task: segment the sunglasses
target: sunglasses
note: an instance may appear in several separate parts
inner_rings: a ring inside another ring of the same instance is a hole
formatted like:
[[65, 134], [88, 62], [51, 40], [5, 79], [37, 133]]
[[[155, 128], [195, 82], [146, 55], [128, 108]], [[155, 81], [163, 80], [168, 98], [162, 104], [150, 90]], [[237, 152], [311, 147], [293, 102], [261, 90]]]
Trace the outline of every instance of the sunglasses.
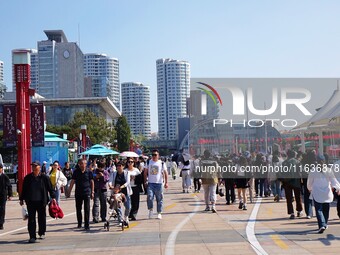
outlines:
[[158, 154], [152, 154], [152, 156], [158, 156]]
[[128, 161], [129, 165], [131, 163], [134, 163], [134, 161]]

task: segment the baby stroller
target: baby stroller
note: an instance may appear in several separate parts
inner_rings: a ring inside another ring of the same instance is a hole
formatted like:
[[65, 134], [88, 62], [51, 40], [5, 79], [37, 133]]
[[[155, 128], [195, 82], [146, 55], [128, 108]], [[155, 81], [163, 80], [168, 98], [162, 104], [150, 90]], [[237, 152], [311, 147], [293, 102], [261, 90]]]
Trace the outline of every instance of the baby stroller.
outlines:
[[121, 227], [121, 230], [124, 231], [124, 227], [129, 228], [129, 223], [123, 217], [123, 212], [125, 199], [126, 199], [124, 194], [122, 193], [112, 193], [110, 197], [111, 198], [107, 198], [107, 201], [109, 205], [108, 215], [107, 220], [104, 224], [104, 228], [108, 231], [110, 230], [110, 222], [118, 220], [118, 226]]

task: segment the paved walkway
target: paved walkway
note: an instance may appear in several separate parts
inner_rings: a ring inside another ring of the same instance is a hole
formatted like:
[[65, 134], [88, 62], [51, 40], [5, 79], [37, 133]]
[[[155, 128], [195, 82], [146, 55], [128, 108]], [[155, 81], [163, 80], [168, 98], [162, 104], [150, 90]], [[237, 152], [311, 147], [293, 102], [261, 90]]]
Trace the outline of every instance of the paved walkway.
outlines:
[[152, 219], [147, 219], [146, 196], [141, 195], [141, 201], [138, 221], [132, 222], [130, 228], [122, 232], [118, 226], [112, 226], [109, 232], [104, 230], [103, 223], [91, 224], [91, 231], [87, 232], [77, 229], [74, 199], [61, 199], [61, 205], [66, 216], [60, 220], [55, 220], [48, 217], [46, 239], [34, 244], [28, 244], [27, 222], [21, 219], [21, 209], [17, 198], [7, 203], [7, 217], [4, 230], [0, 231], [0, 254], [81, 254], [85, 253], [108, 254], [149, 254], [153, 255], [160, 254], [193, 254], [197, 255], [204, 254], [289, 254], [293, 253], [304, 254], [340, 254], [340, 221], [336, 215], [336, 208], [332, 207], [331, 211], [329, 228], [322, 234], [316, 234], [317, 226], [316, 218], [308, 219], [304, 217], [288, 220], [285, 201], [278, 203], [273, 202], [273, 198], [258, 199], [255, 203], [249, 204], [247, 211], [239, 210], [237, 204], [225, 205], [224, 197], [219, 199], [217, 207], [218, 213], [204, 212], [203, 194], [181, 194], [180, 180], [170, 180], [170, 187], [165, 194], [165, 210], [162, 220]]

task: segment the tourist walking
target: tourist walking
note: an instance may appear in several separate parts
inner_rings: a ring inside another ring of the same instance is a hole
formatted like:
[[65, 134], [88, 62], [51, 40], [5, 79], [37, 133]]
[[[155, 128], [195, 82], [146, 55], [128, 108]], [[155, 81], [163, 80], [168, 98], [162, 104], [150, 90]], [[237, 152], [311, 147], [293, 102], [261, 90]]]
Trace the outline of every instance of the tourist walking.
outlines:
[[55, 190], [56, 200], [59, 205], [60, 205], [61, 188], [67, 185], [67, 179], [62, 172], [62, 171], [59, 170], [59, 163], [58, 161], [54, 161], [53, 165], [52, 163], [52, 168], [48, 175], [52, 184], [52, 188]]
[[26, 202], [28, 214], [28, 219], [29, 243], [35, 243], [37, 238], [36, 235], [36, 214], [38, 214], [38, 234], [41, 239], [45, 239], [46, 227], [46, 207], [49, 201], [49, 195], [55, 201], [55, 193], [52, 187], [49, 177], [41, 173], [41, 166], [39, 161], [36, 161], [31, 164], [32, 168], [32, 173], [27, 174], [24, 178], [23, 182], [22, 191], [19, 198], [21, 207]]
[[168, 175], [166, 167], [164, 163], [159, 159], [160, 155], [158, 150], [152, 150], [152, 158], [149, 162], [146, 171], [144, 171], [144, 180], [147, 187], [147, 204], [149, 212], [149, 220], [153, 215], [153, 203], [154, 197], [156, 197], [157, 207], [157, 218], [162, 220], [163, 204], [163, 184], [164, 188], [168, 188]]
[[202, 180], [202, 184], [204, 191], [204, 196], [205, 204], [206, 206], [205, 211], [210, 211], [210, 203], [211, 205], [211, 210], [213, 213], [217, 213], [216, 206], [216, 189], [218, 181], [218, 179], [216, 171], [218, 165], [216, 161], [213, 160], [209, 157], [211, 156], [210, 151], [206, 150], [205, 149], [203, 157], [201, 161], [201, 167], [200, 165], [201, 170], [200, 177]]
[[93, 222], [98, 224], [99, 220], [99, 213], [102, 222], [106, 222], [107, 206], [107, 184], [109, 180], [110, 176], [107, 170], [103, 169], [105, 168], [105, 163], [101, 162], [97, 162], [97, 169], [94, 170], [94, 201], [92, 210]]
[[129, 220], [128, 217], [130, 213], [131, 207], [131, 200], [132, 190], [130, 184], [130, 175], [129, 171], [125, 170], [122, 162], [118, 162], [116, 165], [116, 171], [112, 174], [111, 178], [110, 176], [109, 185], [110, 189], [113, 189], [118, 183], [120, 186], [121, 192], [125, 195], [126, 199], [124, 203], [125, 211], [124, 215], [126, 219], [121, 219], [124, 220], [128, 224]]
[[318, 155], [318, 164], [313, 167], [310, 171], [307, 182], [307, 186], [312, 196], [314, 201], [314, 205], [315, 209], [319, 228], [318, 233], [323, 233], [328, 227], [328, 220], [329, 216], [330, 204], [333, 200], [334, 196], [333, 197], [332, 186], [336, 191], [339, 196], [340, 194], [340, 184], [335, 177], [332, 171], [327, 166], [325, 163], [325, 157], [322, 155]]
[[140, 187], [142, 183], [142, 176], [140, 170], [135, 167], [135, 162], [132, 158], [128, 158], [126, 164], [126, 168], [125, 170], [129, 172], [130, 178], [130, 185], [132, 189], [131, 200], [131, 209], [129, 215], [130, 220], [134, 221], [136, 220], [140, 202]]
[[67, 183], [65, 187], [64, 186], [65, 191], [64, 189], [65, 198], [68, 198], [68, 191], [70, 184], [70, 183], [72, 179], [72, 175], [73, 173], [69, 162], [65, 162], [65, 165], [62, 171], [67, 180]]
[[3, 164], [0, 163], [0, 230], [3, 230], [4, 228], [5, 218], [5, 214], [6, 204], [7, 200], [11, 200], [12, 195], [13, 197], [12, 189], [12, 185], [11, 185], [9, 177], [4, 173]]
[[294, 150], [288, 150], [287, 154], [288, 158], [282, 163], [283, 168], [291, 170], [289, 172], [285, 172], [281, 178], [285, 192], [286, 198], [287, 207], [287, 211], [290, 216], [290, 219], [294, 219], [295, 217], [293, 205], [293, 191], [294, 193], [296, 205], [297, 217], [301, 217], [303, 208], [302, 209], [301, 188], [301, 182], [300, 171], [296, 171], [293, 169], [300, 169], [300, 162], [295, 158], [296, 154]]
[[78, 223], [77, 228], [82, 228], [82, 207], [84, 203], [84, 226], [86, 231], [90, 230], [89, 224], [90, 212], [90, 200], [94, 198], [94, 180], [92, 171], [86, 168], [88, 162], [84, 159], [79, 159], [75, 170], [73, 174], [69, 189], [69, 196], [75, 183], [76, 186], [75, 191], [75, 198], [77, 218]]

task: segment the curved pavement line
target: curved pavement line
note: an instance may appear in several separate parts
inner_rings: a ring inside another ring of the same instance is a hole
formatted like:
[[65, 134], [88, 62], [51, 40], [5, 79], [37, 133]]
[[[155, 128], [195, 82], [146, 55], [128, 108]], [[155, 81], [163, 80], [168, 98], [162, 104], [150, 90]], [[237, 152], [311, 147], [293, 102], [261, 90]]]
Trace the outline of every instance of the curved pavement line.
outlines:
[[263, 248], [258, 241], [255, 234], [255, 225], [256, 219], [260, 206], [262, 199], [263, 198], [258, 198], [250, 216], [246, 227], [246, 233], [248, 241], [250, 242], [251, 246], [256, 253], [256, 254], [261, 255], [268, 255], [268, 254]]
[[[10, 234], [23, 230], [27, 229], [27, 225], [24, 227], [23, 227], [16, 229], [0, 234], [0, 236], [4, 236], [8, 234]], [[76, 212], [71, 213], [66, 215], [65, 214], [63, 218], [76, 214]], [[55, 220], [57, 219], [53, 219], [53, 218], [48, 220], [45, 222], [49, 222]]]
[[184, 225], [196, 214], [199, 209], [200, 205], [199, 204], [199, 200], [197, 196], [195, 196], [196, 204], [196, 205], [193, 212], [189, 214], [186, 218], [181, 221], [171, 233], [168, 238], [167, 241], [165, 249], [165, 255], [174, 255], [176, 239], [178, 234], [181, 230]]

